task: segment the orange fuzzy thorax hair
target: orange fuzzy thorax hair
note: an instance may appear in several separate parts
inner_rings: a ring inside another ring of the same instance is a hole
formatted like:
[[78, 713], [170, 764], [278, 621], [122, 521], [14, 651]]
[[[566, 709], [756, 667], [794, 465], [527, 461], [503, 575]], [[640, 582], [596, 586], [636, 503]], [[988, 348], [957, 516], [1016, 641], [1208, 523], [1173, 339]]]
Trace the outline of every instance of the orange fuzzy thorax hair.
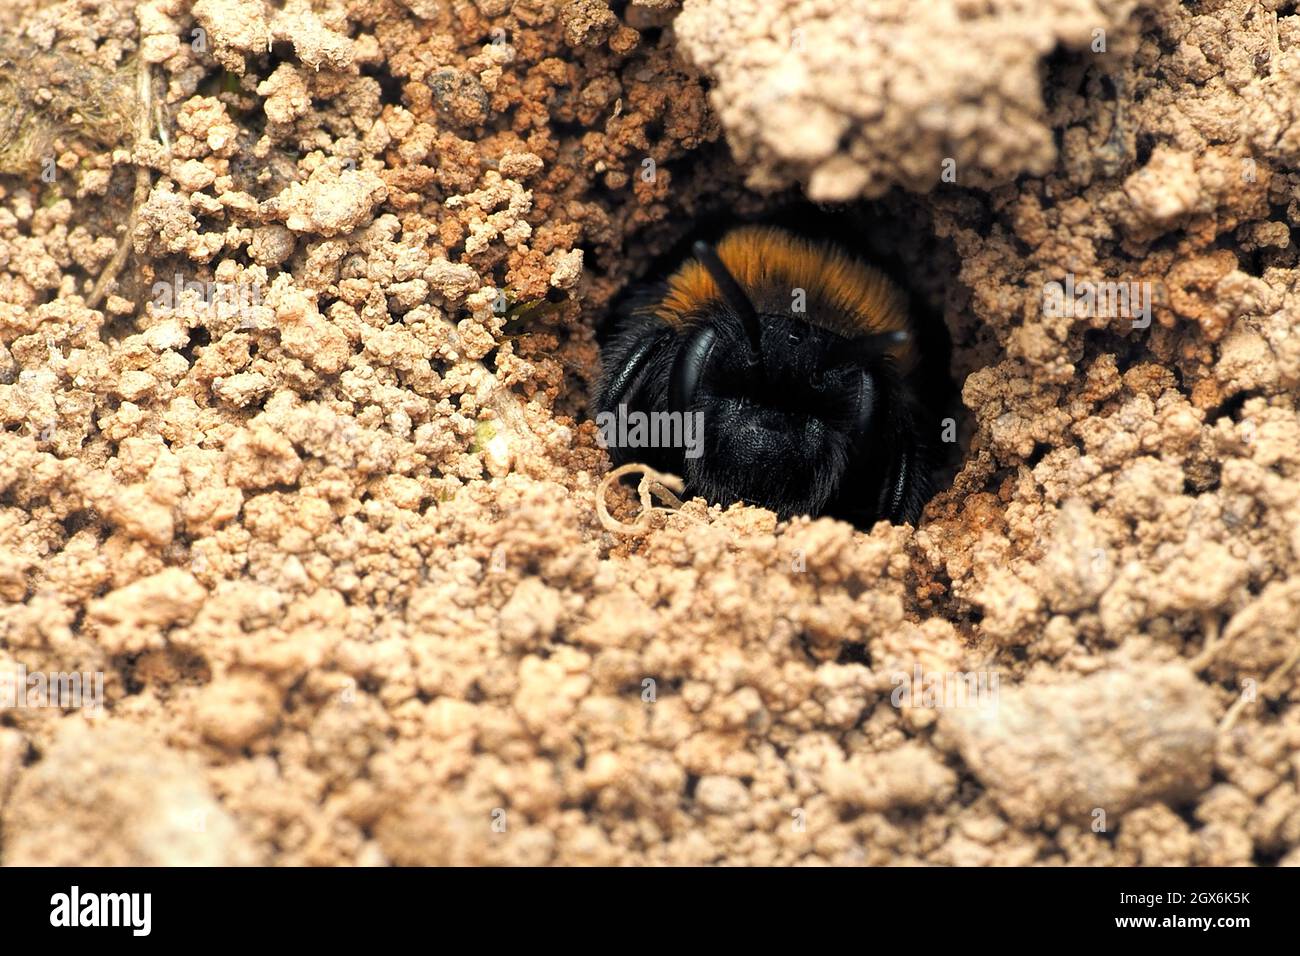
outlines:
[[[849, 255], [833, 244], [811, 241], [774, 227], [742, 227], [727, 234], [716, 247], [716, 253], [748, 295], [757, 312], [791, 315], [850, 339], [864, 335], [894, 331], [911, 331], [905, 295], [881, 272]], [[649, 310], [679, 331], [697, 322], [706, 311], [721, 303], [721, 292], [707, 271], [697, 260], [691, 259], [669, 277], [667, 294]], [[915, 347], [911, 337], [887, 350], [897, 367], [906, 374], [916, 363]], [[792, 311], [797, 288], [806, 294], [806, 311], [798, 314]]]

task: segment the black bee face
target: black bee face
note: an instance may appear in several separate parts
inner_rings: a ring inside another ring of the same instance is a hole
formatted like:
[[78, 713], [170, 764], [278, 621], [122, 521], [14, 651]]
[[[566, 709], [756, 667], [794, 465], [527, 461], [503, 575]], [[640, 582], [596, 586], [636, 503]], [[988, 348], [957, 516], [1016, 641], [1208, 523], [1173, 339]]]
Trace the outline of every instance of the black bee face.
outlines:
[[845, 256], [772, 229], [733, 232], [716, 250], [697, 242], [693, 259], [665, 283], [651, 288], [629, 309], [615, 335], [603, 346], [604, 377], [596, 400], [598, 419], [669, 419], [698, 440], [681, 444], [636, 441], [607, 443], [615, 462], [637, 461], [684, 477], [688, 491], [723, 506], [739, 501], [768, 508], [780, 516], [832, 514], [866, 527], [878, 520], [916, 521], [927, 492], [927, 451], [921, 439], [920, 409], [904, 377], [912, 354], [902, 296], [882, 277]]
[[[703, 455], [683, 460], [686, 481], [711, 501], [743, 501], [771, 509], [781, 515], [822, 513], [840, 487], [855, 448], [870, 430], [875, 390], [874, 378], [856, 357], [850, 340], [798, 318], [762, 314], [759, 362], [753, 363], [739, 318], [721, 311], [700, 325], [680, 351], [670, 392], [680, 410], [700, 413], [703, 426]], [[698, 353], [698, 367], [692, 367], [692, 357]]]

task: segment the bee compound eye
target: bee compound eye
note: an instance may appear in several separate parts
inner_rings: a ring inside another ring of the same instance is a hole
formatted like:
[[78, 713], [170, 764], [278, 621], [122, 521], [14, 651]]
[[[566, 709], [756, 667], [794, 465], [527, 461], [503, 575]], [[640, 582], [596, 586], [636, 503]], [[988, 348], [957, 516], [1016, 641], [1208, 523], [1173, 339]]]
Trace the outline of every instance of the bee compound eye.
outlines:
[[822, 371], [819, 369], [812, 372], [810, 378], [810, 384], [815, 389], [820, 389], [824, 387], [825, 383], [825, 377]]
[[874, 380], [870, 373], [863, 371], [859, 380], [857, 414], [856, 412], [855, 431], [860, 435], [865, 435], [871, 425], [875, 407], [876, 389]]
[[669, 404], [672, 411], [686, 411], [692, 406], [703, 372], [710, 359], [716, 340], [716, 333], [711, 326], [702, 326], [689, 337], [680, 347], [671, 369], [669, 385]]

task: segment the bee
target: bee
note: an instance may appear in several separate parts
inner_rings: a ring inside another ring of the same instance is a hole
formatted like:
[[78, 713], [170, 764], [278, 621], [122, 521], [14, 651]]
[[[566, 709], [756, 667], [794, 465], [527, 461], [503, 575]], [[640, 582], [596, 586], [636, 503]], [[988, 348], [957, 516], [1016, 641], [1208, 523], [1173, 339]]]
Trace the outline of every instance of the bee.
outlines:
[[932, 412], [918, 399], [915, 373], [922, 359], [906, 295], [883, 272], [835, 244], [771, 226], [743, 226], [727, 232], [716, 246], [697, 240], [689, 258], [664, 280], [637, 290], [620, 308], [602, 350], [603, 374], [594, 397], [597, 413], [652, 422], [694, 415], [703, 426], [698, 448], [684, 448], [680, 442], [605, 442], [616, 465], [636, 461], [683, 477], [687, 493], [721, 505], [743, 502], [772, 510], [780, 517], [830, 515], [867, 529], [878, 520], [915, 523], [929, 495], [935, 455], [926, 435], [932, 435]]

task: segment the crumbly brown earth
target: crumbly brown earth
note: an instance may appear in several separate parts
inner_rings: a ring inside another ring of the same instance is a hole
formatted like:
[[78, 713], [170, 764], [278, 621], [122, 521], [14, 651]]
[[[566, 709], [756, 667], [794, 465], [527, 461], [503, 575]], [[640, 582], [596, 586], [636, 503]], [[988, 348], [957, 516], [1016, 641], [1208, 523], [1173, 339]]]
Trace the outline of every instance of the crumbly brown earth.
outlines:
[[[0, 453], [0, 669], [104, 674], [104, 708], [0, 708], [0, 863], [512, 863], [1300, 864], [1300, 329], [1300, 246], [1300, 16], [1284, 2], [1158, 3], [1092, 0], [918, 4], [831, 0], [581, 0], [69, 2], [0, 5]], [[594, 498], [608, 466], [585, 403], [599, 360], [592, 330], [613, 296], [712, 209], [759, 214], [791, 183], [818, 199], [868, 198], [918, 297], [948, 324], [966, 414], [957, 427], [961, 467], [916, 528], [776, 520], [756, 508], [639, 510], [634, 494], [609, 491], [615, 521], [601, 523]], [[1046, 315], [1043, 288], [1067, 277], [1152, 284], [1150, 327], [1125, 315]], [[926, 696], [926, 680], [981, 679], [996, 707]]]

